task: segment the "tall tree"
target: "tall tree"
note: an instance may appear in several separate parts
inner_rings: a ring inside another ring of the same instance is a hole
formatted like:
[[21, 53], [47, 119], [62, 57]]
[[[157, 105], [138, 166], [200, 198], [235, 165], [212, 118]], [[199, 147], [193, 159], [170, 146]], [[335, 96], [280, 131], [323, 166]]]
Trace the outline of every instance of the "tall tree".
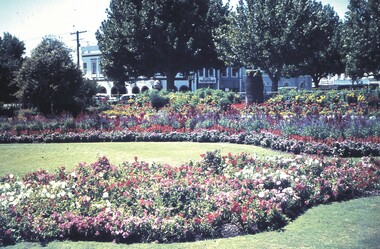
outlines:
[[343, 59], [343, 52], [341, 48], [342, 40], [341, 38], [342, 34], [342, 23], [334, 9], [329, 5], [324, 6], [319, 2], [311, 2], [311, 9], [314, 14], [309, 18], [314, 18], [314, 22], [320, 29], [320, 35], [313, 37], [317, 42], [315, 49], [311, 52], [309, 56], [305, 57], [303, 62], [298, 65], [289, 67], [295, 71], [288, 70], [288, 76], [310, 75], [312, 78], [316, 88], [318, 88], [320, 80], [324, 77], [326, 77], [330, 74], [338, 74], [343, 73], [345, 69]]
[[82, 72], [73, 61], [70, 53], [70, 49], [65, 46], [61, 41], [51, 37], [45, 37], [42, 41], [32, 52], [31, 57], [25, 60], [17, 76], [16, 81], [19, 87], [18, 96], [23, 103], [30, 104], [38, 108], [39, 111], [45, 114], [55, 114], [66, 111], [75, 113], [81, 111], [82, 106], [80, 104], [84, 97], [79, 94], [85, 92], [83, 88], [83, 84]]
[[351, 0], [348, 7], [348, 11], [346, 14], [346, 21], [344, 22], [343, 39], [346, 67], [346, 73], [354, 80], [355, 80], [364, 76], [375, 76], [376, 78], [380, 78], [380, 2], [377, 0]]
[[17, 73], [20, 68], [23, 61], [23, 56], [25, 49], [24, 43], [14, 36], [9, 33], [4, 33], [2, 39], [0, 36], [0, 90], [0, 102], [11, 102], [17, 99], [14, 95], [18, 91], [17, 85], [13, 83], [14, 78], [15, 78]]
[[205, 67], [220, 67], [222, 62], [218, 60], [214, 42], [214, 30], [224, 22], [228, 9], [228, 5], [224, 5], [221, 0], [111, 0], [108, 16], [96, 34], [99, 46], [103, 54], [103, 67], [108, 77], [124, 80], [129, 76], [136, 76], [140, 74], [151, 75], [155, 73], [162, 73], [167, 76], [167, 89], [174, 89], [174, 83], [175, 75], [179, 72], [187, 72]]
[[243, 65], [258, 67], [266, 73], [267, 73], [272, 82], [272, 91], [278, 91], [278, 83], [287, 66], [296, 66], [304, 62], [305, 58], [309, 57], [317, 50], [319, 46], [317, 38], [323, 34], [323, 30], [317, 25], [315, 15], [313, 11], [313, 2], [309, 0], [240, 0], [236, 10], [230, 30], [229, 35], [224, 38], [229, 40], [230, 47], [225, 50], [233, 54], [227, 56], [239, 60]]

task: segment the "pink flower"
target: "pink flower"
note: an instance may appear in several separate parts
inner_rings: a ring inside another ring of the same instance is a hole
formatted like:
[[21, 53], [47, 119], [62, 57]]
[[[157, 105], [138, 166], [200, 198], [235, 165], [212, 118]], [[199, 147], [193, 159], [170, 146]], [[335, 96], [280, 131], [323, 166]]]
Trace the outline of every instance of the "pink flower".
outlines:
[[193, 220], [195, 224], [197, 224], [201, 223], [201, 219], [197, 217], [196, 216]]

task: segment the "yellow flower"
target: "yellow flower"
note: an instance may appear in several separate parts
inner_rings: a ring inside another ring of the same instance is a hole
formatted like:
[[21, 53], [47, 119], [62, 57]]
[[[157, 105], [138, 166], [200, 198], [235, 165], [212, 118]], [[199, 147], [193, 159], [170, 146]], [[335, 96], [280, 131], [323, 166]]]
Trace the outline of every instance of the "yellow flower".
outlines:
[[358, 101], [362, 102], [365, 101], [365, 97], [363, 95], [359, 95], [358, 97]]

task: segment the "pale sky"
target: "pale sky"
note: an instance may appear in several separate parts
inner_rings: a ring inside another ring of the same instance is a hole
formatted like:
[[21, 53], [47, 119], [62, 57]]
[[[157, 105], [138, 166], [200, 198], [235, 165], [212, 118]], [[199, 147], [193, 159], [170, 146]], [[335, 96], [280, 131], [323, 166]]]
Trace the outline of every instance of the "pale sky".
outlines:
[[[69, 34], [78, 31], [88, 31], [85, 33], [80, 34], [81, 41], [80, 42], [82, 46], [96, 44], [95, 32], [100, 27], [101, 23], [107, 17], [105, 12], [109, 5], [110, 0], [0, 0], [0, 36], [3, 37], [3, 32], [8, 32], [24, 42], [26, 47], [26, 55], [30, 55], [30, 51], [34, 48], [41, 42], [43, 37], [50, 35], [60, 38], [66, 45], [74, 50], [76, 49], [76, 36]], [[348, 0], [322, 0], [322, 4], [331, 4], [342, 19], [347, 10]], [[232, 6], [236, 5], [239, 0], [229, 0]]]

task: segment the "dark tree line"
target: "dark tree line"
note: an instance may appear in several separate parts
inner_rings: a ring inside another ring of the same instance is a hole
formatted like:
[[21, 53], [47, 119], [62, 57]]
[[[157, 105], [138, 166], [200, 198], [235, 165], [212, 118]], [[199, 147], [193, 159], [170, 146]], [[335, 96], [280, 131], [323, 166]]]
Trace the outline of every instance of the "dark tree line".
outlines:
[[90, 104], [92, 96], [97, 93], [97, 86], [95, 82], [91, 82], [83, 79], [82, 72], [73, 61], [70, 54], [71, 50], [64, 44], [60, 41], [52, 37], [46, 37], [41, 42], [32, 52], [30, 57], [23, 57], [25, 47], [23, 42], [6, 32], [3, 38], [0, 38], [0, 102], [9, 103], [16, 101], [17, 99], [26, 106], [35, 107], [40, 112], [44, 114], [57, 114], [63, 112], [69, 112], [75, 114], [84, 110], [85, 107]]
[[[240, 0], [235, 10], [221, 0], [111, 0], [107, 19], [103, 21], [96, 34], [100, 48], [103, 54], [103, 67], [107, 76], [116, 81], [124, 81], [133, 76], [143, 75], [150, 76], [158, 72], [165, 74], [168, 78], [167, 89], [174, 89], [174, 77], [177, 72], [187, 73], [206, 67], [221, 68], [225, 66], [241, 66], [258, 68], [268, 74], [273, 83], [273, 91], [277, 90], [280, 77], [285, 76], [311, 75], [316, 86], [321, 78], [331, 74], [344, 72], [354, 80], [367, 76], [380, 77], [380, 2], [376, 0], [350, 0], [345, 19], [341, 20], [331, 6], [322, 4], [315, 0]], [[72, 61], [67, 48], [51, 39], [44, 39], [28, 59], [23, 57], [25, 44], [7, 32], [0, 39], [0, 102], [14, 101], [16, 94], [20, 100], [39, 106], [45, 112], [58, 112], [68, 108], [59, 103], [76, 103], [87, 99], [73, 93], [72, 88], [86, 95], [93, 93], [93, 85], [84, 83], [81, 74]], [[36, 96], [43, 98], [40, 104], [30, 99]], [[62, 94], [74, 95], [74, 99], [63, 99]], [[54, 54], [60, 58], [53, 58], [50, 54]]]
[[236, 10], [231, 10], [228, 5], [223, 5], [222, 1], [212, 0], [195, 1], [183, 0], [156, 0], [152, 1], [112, 0], [108, 12], [108, 18], [102, 24], [97, 34], [99, 44], [104, 56], [104, 66], [108, 75], [112, 78], [125, 78], [142, 74], [151, 74], [162, 71], [169, 79], [168, 89], [173, 89], [173, 76], [178, 72], [186, 72], [203, 67], [221, 67], [220, 58], [227, 65], [238, 65], [259, 68], [269, 75], [273, 83], [273, 91], [277, 90], [280, 77], [285, 76], [311, 75], [316, 86], [321, 78], [331, 74], [347, 72], [353, 79], [370, 73], [378, 75], [379, 13], [379, 3], [375, 0], [351, 0], [346, 22], [342, 22], [331, 6], [324, 6], [317, 0], [240, 0]]
[[186, 74], [190, 71], [206, 67], [222, 66], [222, 62], [218, 58], [216, 51], [213, 32], [225, 22], [228, 7], [222, 4], [222, 0], [129, 0], [125, 1], [117, 0], [111, 0], [110, 7], [107, 11], [108, 19], [104, 21], [96, 34], [103, 57], [103, 67], [107, 75], [113, 78], [125, 80], [130, 76], [149, 75], [156, 73], [163, 73], [167, 78], [167, 89], [174, 89], [174, 82], [175, 76], [179, 71]]
[[17, 38], [13, 36], [9, 33], [4, 33], [2, 38], [0, 37], [0, 96], [0, 102], [10, 103], [16, 100], [16, 98], [14, 95], [18, 89], [17, 84], [14, 83], [14, 80], [17, 75], [17, 73], [23, 62], [23, 56], [25, 49], [25, 44]]

